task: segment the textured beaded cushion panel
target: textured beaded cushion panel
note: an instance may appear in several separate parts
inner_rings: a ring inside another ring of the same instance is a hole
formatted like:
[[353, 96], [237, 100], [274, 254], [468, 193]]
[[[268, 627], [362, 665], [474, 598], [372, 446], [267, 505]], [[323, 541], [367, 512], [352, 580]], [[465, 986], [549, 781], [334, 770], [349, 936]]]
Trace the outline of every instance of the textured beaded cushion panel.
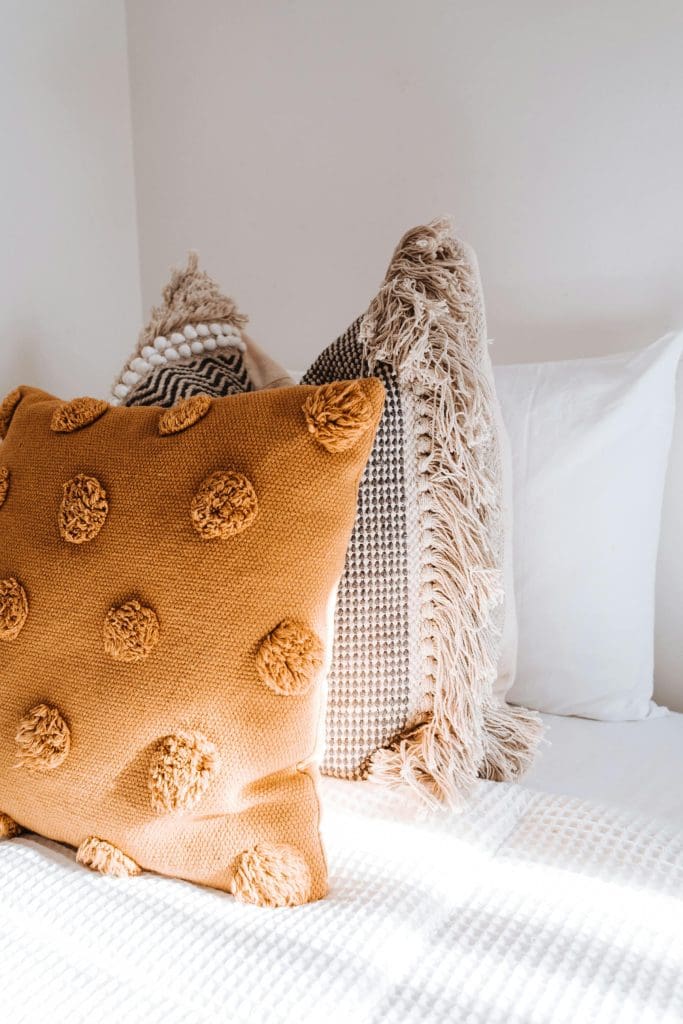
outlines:
[[157, 407], [115, 408], [95, 398], [63, 403], [40, 391], [23, 387], [11, 393], [0, 408], [0, 726], [0, 835], [9, 838], [24, 828], [77, 848], [81, 864], [118, 876], [146, 869], [227, 890], [246, 902], [287, 906], [319, 898], [326, 892], [326, 866], [318, 830], [319, 813], [314, 756], [332, 604], [354, 518], [358, 487], [385, 399], [379, 381], [362, 381], [324, 387], [277, 388], [215, 400], [200, 394], [166, 411]]
[[112, 389], [114, 401], [126, 405], [150, 405], [171, 406], [181, 399], [199, 394], [208, 394], [218, 397], [269, 387], [288, 386], [293, 383], [286, 371], [259, 349], [243, 331], [249, 319], [238, 310], [233, 300], [223, 294], [217, 284], [199, 267], [197, 254], [191, 251], [186, 269], [174, 271], [163, 293], [163, 303], [152, 309], [149, 320], [140, 333], [136, 349], [126, 363]]
[[[337, 598], [333, 657], [328, 680], [324, 772], [343, 778], [366, 778], [411, 785], [428, 801], [461, 802], [479, 776], [502, 780], [516, 779], [532, 761], [541, 726], [536, 716], [504, 701], [514, 675], [516, 632], [510, 564], [510, 523], [503, 514], [507, 461], [502, 455], [505, 439], [490, 366], [482, 292], [475, 255], [444, 219], [410, 230], [398, 244], [378, 294], [366, 312], [318, 357], [303, 379], [312, 385], [372, 375], [383, 382], [387, 397], [373, 450], [360, 487], [358, 510]], [[130, 404], [143, 404], [151, 387], [159, 404], [172, 406], [177, 397], [193, 393], [206, 354], [196, 345], [171, 356], [173, 389], [156, 386], [158, 370], [138, 361], [131, 377], [117, 383], [116, 396]], [[159, 324], [180, 323], [176, 296], [210, 288], [194, 262], [174, 277], [144, 333], [145, 357], [167, 359], [169, 339], [152, 337]], [[241, 330], [233, 305], [213, 284], [211, 314], [228, 313], [237, 333]], [[222, 380], [204, 375], [203, 388], [211, 395], [221, 394]], [[206, 305], [196, 304], [193, 315], [205, 311]], [[182, 345], [181, 331], [173, 342]]]

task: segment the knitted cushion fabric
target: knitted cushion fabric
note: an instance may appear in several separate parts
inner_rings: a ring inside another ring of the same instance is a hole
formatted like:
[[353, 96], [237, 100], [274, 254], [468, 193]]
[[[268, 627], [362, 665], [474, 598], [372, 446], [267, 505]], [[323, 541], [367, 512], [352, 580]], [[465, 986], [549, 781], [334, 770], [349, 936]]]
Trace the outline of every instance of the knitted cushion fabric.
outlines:
[[116, 875], [148, 869], [233, 892], [241, 900], [270, 905], [295, 904], [324, 896], [327, 872], [319, 837], [314, 754], [331, 605], [354, 519], [357, 489], [381, 412], [384, 391], [377, 380], [334, 385], [267, 390], [216, 400], [197, 395], [172, 408], [113, 408], [94, 398], [64, 403], [35, 389], [17, 388], [0, 407], [2, 493], [0, 500], [0, 837], [12, 836], [22, 827], [76, 847], [82, 864]]

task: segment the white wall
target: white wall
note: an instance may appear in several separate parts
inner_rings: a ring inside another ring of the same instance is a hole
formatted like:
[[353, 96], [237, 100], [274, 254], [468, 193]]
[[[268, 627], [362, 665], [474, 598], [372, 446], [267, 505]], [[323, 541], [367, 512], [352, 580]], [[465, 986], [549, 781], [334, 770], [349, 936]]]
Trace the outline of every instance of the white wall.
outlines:
[[[683, 321], [683, 4], [678, 0], [370, 0], [269, 0], [129, 0], [128, 13], [144, 304], [154, 301], [172, 263], [197, 246], [206, 265], [251, 316], [253, 333], [286, 365], [301, 369], [366, 306], [383, 273], [392, 248], [405, 228], [449, 210], [479, 255], [497, 361], [571, 357], [637, 348]], [[665, 512], [658, 589], [658, 696], [683, 710], [683, 411], [679, 419]]]
[[139, 327], [141, 310], [124, 0], [3, 0], [0, 40], [0, 122], [2, 129], [0, 179], [0, 393], [22, 382], [38, 385], [66, 397], [106, 393], [120, 364], [122, 348], [132, 349]]
[[420, 0], [289, 0], [130, 0], [128, 7], [144, 302], [155, 299], [170, 264], [196, 245], [206, 263], [251, 315], [254, 332], [283, 359], [302, 367], [364, 307], [383, 274], [392, 247], [407, 227], [449, 210], [480, 255], [490, 321], [500, 360], [593, 353], [637, 346], [683, 318], [683, 60], [683, 4], [678, 0]]

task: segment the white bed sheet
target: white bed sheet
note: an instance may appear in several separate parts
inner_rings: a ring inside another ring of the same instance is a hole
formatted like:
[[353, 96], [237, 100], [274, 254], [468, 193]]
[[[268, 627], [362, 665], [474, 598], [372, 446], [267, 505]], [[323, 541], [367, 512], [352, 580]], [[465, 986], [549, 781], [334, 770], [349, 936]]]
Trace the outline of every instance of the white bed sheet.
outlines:
[[524, 787], [553, 794], [567, 795], [614, 805], [634, 813], [656, 818], [683, 829], [683, 713], [669, 713], [663, 716], [634, 722], [602, 722], [578, 718], [542, 715], [547, 730], [536, 763], [524, 779]]

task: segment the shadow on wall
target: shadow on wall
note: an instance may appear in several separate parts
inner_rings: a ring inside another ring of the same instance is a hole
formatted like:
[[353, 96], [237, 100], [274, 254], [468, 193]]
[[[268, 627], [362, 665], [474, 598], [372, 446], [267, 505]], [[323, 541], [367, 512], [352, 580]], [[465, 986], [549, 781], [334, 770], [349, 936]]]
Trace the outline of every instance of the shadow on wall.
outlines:
[[[670, 331], [683, 329], [683, 323], [668, 295], [662, 295], [660, 301], [651, 304], [647, 309], [640, 307], [636, 309], [610, 308], [597, 296], [588, 296], [584, 305], [576, 299], [576, 313], [561, 319], [551, 319], [538, 316], [538, 307], [535, 303], [531, 306], [529, 320], [513, 319], [497, 315], [498, 306], [491, 302], [487, 307], [488, 333], [493, 342], [491, 352], [494, 363], [513, 363], [555, 361], [567, 359], [591, 358], [634, 351], [647, 346]], [[485, 263], [481, 260], [485, 299], [487, 297]]]
[[677, 395], [677, 411], [664, 499], [657, 574], [657, 597], [655, 627], [655, 699], [675, 711], [683, 712], [683, 544], [681, 540], [681, 525], [683, 521], [683, 360], [678, 372]]

